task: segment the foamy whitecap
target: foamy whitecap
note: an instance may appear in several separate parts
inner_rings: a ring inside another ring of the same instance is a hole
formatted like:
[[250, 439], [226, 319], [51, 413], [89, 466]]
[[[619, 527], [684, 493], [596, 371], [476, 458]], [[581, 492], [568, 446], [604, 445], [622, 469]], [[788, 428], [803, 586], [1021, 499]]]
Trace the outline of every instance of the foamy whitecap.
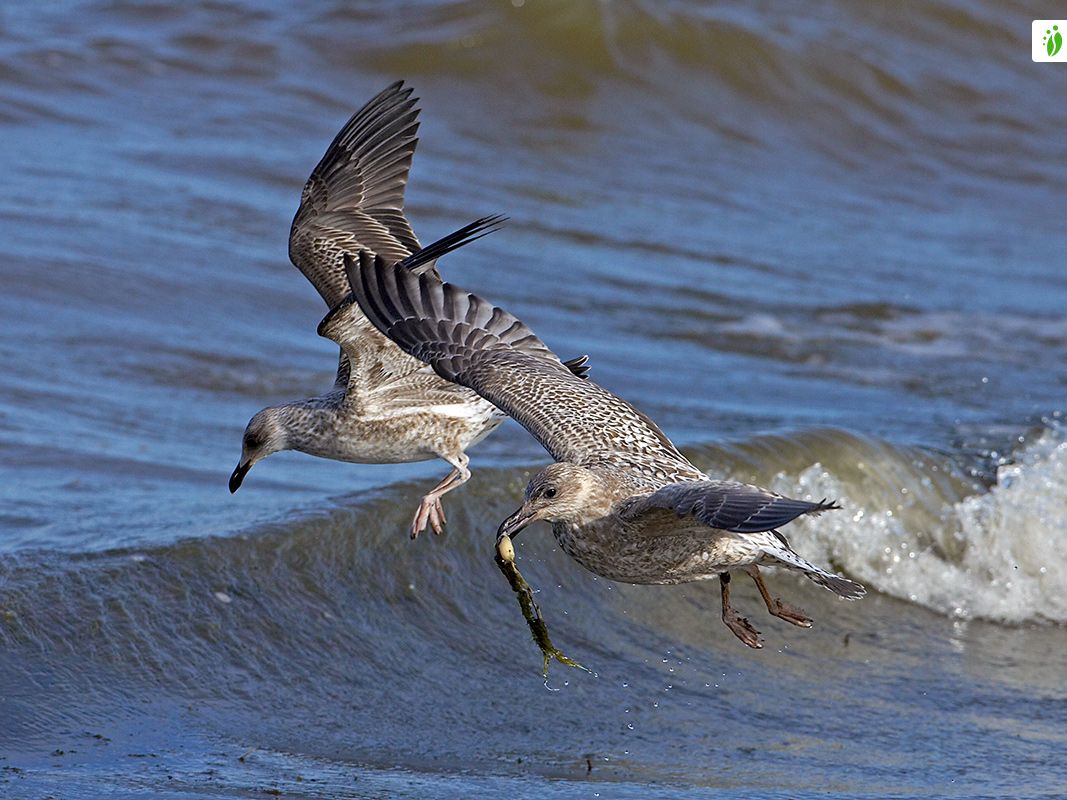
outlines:
[[797, 548], [816, 561], [825, 560], [874, 589], [959, 618], [981, 618], [1014, 623], [1033, 620], [1067, 621], [1067, 464], [1067, 442], [1062, 431], [1052, 429], [1015, 455], [1013, 463], [999, 467], [996, 482], [987, 492], [945, 500], [928, 480], [919, 479], [919, 489], [899, 486], [900, 496], [891, 497], [862, 493], [817, 463], [794, 479], [780, 474], [774, 487], [784, 492], [800, 490], [811, 497], [841, 497], [845, 510], [791, 525], [790, 534]]

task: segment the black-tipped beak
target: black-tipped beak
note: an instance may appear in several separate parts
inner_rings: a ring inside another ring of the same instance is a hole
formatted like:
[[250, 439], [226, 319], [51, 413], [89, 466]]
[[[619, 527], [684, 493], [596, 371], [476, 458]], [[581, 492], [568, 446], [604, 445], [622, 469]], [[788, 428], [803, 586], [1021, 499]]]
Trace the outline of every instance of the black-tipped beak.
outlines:
[[242, 484], [244, 478], [252, 466], [252, 462], [239, 463], [233, 472], [229, 480], [229, 489], [231, 494], [236, 492]]
[[498, 529], [498, 540], [505, 535], [513, 538], [522, 530], [531, 523], [536, 520], [535, 514], [526, 511], [525, 506], [520, 508], [502, 522]]

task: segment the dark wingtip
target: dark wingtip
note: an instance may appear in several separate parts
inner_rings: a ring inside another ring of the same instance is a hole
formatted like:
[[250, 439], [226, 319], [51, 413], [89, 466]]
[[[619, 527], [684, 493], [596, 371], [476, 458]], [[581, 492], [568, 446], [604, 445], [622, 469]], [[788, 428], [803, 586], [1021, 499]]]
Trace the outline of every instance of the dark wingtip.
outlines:
[[587, 353], [564, 362], [563, 363], [576, 377], [584, 379], [588, 377], [590, 370], [588, 363], [589, 357]]
[[508, 219], [506, 215], [490, 215], [478, 219], [430, 244], [400, 261], [398, 265], [409, 270], [414, 270], [480, 238], [499, 230]]
[[[399, 98], [402, 102], [409, 104], [409, 108], [413, 108], [417, 111], [416, 105], [420, 99], [418, 96], [413, 96], [414, 91], [414, 87], [405, 85], [405, 79], [399, 79], [382, 92], [383, 96], [394, 95]], [[413, 141], [417, 142], [417, 138]]]
[[843, 508], [836, 499], [833, 501], [829, 501], [825, 498], [816, 503], [813, 509], [809, 513], [817, 514], [831, 510], [840, 510]]
[[[400, 98], [401, 102], [408, 100], [414, 91], [414, 88], [410, 86], [405, 86], [405, 79], [398, 79], [387, 86], [383, 89], [369, 101], [365, 105], [357, 114], [361, 113], [366, 109], [382, 103], [394, 97]], [[412, 102], [417, 102], [419, 98], [413, 98]]]

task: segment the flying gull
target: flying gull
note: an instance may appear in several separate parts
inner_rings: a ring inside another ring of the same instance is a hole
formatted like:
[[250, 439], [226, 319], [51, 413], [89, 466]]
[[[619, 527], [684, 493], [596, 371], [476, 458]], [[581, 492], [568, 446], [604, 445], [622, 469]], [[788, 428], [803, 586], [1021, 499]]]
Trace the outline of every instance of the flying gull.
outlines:
[[[357, 305], [345, 301], [351, 290], [342, 265], [345, 254], [375, 253], [382, 261], [439, 278], [433, 259], [492, 230], [503, 218], [485, 217], [423, 250], [403, 212], [404, 190], [417, 141], [418, 109], [411, 90], [398, 81], [384, 90], [353, 115], [337, 135], [307, 181], [289, 235], [290, 260], [306, 276], [332, 311], [319, 326], [319, 333], [341, 346], [334, 387], [323, 395], [263, 409], [252, 417], [244, 432], [241, 458], [229, 481], [230, 492], [236, 492], [254, 463], [275, 452], [292, 448], [319, 457], [359, 463], [400, 463], [442, 458], [453, 468], [421, 501], [411, 524], [412, 539], [428, 525], [439, 534], [446, 520], [440, 497], [469, 479], [467, 450], [498, 426], [505, 416], [474, 391], [438, 377], [429, 367], [406, 354], [369, 324]], [[585, 374], [584, 357], [569, 363], [577, 375]], [[403, 261], [417, 253], [422, 255], [414, 263]]]
[[794, 500], [759, 487], [732, 481], [713, 480], [689, 462], [650, 418], [625, 401], [590, 381], [574, 377], [526, 325], [504, 310], [431, 274], [415, 274], [366, 255], [344, 259], [354, 295], [370, 322], [411, 355], [429, 364], [441, 377], [470, 388], [518, 421], [543, 445], [556, 462], [537, 473], [527, 485], [523, 505], [500, 525], [498, 545], [536, 520], [548, 520], [561, 548], [586, 568], [609, 579], [640, 584], [672, 584], [718, 577], [721, 583], [722, 620], [748, 647], [762, 647], [758, 631], [730, 605], [730, 572], [742, 569], [753, 579], [771, 615], [803, 628], [812, 625], [810, 617], [770, 595], [759, 569], [762, 565], [794, 569], [843, 598], [856, 599], [866, 594], [863, 586], [809, 563], [791, 548], [779, 528], [800, 516], [840, 508], [835, 503]]

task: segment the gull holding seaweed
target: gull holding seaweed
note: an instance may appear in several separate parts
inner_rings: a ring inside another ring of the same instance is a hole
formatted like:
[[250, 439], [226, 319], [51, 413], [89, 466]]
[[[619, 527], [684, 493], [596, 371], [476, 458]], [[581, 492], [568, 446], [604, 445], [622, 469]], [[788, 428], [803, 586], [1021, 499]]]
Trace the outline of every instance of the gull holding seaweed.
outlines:
[[809, 563], [791, 548], [779, 529], [799, 516], [837, 509], [836, 503], [793, 500], [759, 487], [732, 481], [713, 480], [689, 462], [650, 418], [625, 401], [591, 381], [576, 378], [527, 326], [504, 310], [435, 276], [398, 268], [368, 254], [345, 259], [353, 295], [371, 323], [407, 353], [429, 364], [443, 378], [470, 388], [521, 423], [556, 460], [529, 480], [522, 506], [499, 525], [498, 560], [502, 567], [514, 555], [509, 540], [536, 520], [548, 521], [561, 548], [590, 571], [614, 580], [642, 584], [672, 584], [718, 577], [721, 584], [722, 620], [736, 637], [751, 648], [762, 647], [758, 632], [730, 603], [731, 572], [744, 571], [754, 580], [770, 614], [800, 627], [811, 627], [812, 619], [770, 594], [759, 568], [765, 565], [794, 569], [841, 597], [854, 600], [866, 594], [863, 586]]

